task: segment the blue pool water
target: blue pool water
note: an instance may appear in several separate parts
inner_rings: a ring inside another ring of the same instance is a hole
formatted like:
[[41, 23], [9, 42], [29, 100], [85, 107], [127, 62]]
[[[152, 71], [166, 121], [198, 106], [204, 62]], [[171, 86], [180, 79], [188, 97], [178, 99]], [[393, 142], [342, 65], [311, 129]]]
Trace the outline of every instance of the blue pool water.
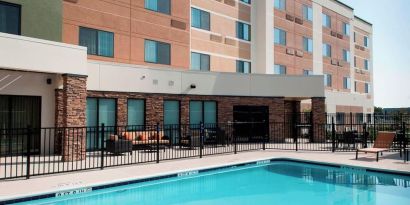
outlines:
[[52, 204], [61, 205], [66, 204], [103, 205], [108, 204], [131, 205], [169, 205], [232, 205], [236, 204], [243, 205], [269, 205], [322, 205], [326, 204], [345, 205], [410, 205], [410, 177], [354, 170], [284, 161], [279, 161], [261, 165], [248, 165], [235, 168], [230, 168], [200, 173], [196, 175], [170, 178], [153, 181], [98, 190], [83, 194], [68, 197], [52, 198], [28, 202], [23, 204]]

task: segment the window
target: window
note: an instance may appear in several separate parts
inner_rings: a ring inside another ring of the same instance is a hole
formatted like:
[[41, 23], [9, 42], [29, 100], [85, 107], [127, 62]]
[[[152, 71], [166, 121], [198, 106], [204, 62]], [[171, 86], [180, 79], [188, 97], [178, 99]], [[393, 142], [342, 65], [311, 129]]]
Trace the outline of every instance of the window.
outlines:
[[286, 66], [282, 65], [275, 64], [274, 67], [274, 74], [279, 75], [286, 75], [287, 71], [286, 73], [287, 69]]
[[330, 74], [324, 74], [324, 85], [328, 87], [331, 87], [332, 85], [332, 75]]
[[350, 63], [350, 51], [343, 49], [343, 60]]
[[364, 114], [362, 113], [356, 113], [356, 123], [358, 124], [362, 124], [364, 121]]
[[322, 23], [324, 27], [331, 28], [331, 17], [329, 15], [323, 14], [322, 15]]
[[279, 45], [283, 45], [286, 46], [286, 33], [287, 35], [286, 31], [283, 30], [278, 28], [274, 28], [274, 43]]
[[237, 60], [236, 62], [237, 68], [237, 72], [240, 73], [251, 73], [251, 64], [250, 62]]
[[180, 130], [178, 129], [180, 124], [180, 102], [176, 100], [164, 100], [163, 108], [164, 110], [164, 114], [163, 118], [164, 122], [164, 127], [165, 135], [171, 138], [171, 142], [178, 142], [177, 138], [180, 136]]
[[366, 36], [364, 36], [364, 46], [367, 47], [368, 47], [369, 43], [368, 41], [368, 37]]
[[164, 125], [179, 125], [180, 123], [180, 102], [175, 100], [164, 100]]
[[217, 123], [217, 103], [214, 101], [190, 101], [189, 116], [189, 120], [191, 125], [197, 125], [201, 123], [202, 122], [205, 124], [213, 124]]
[[[115, 132], [116, 120], [116, 114], [117, 104], [115, 99], [95, 98], [87, 98], [86, 107], [86, 127], [94, 127], [101, 126], [103, 123], [106, 127], [106, 133], [104, 138], [108, 138], [109, 134]], [[86, 139], [86, 146], [87, 150], [94, 150], [102, 147], [100, 142], [101, 132], [99, 137], [97, 134], [98, 133], [96, 129], [91, 129], [87, 132]]]
[[366, 114], [367, 123], [371, 123], [372, 121], [372, 114]]
[[365, 93], [369, 93], [370, 89], [370, 85], [367, 83], [365, 83]]
[[247, 4], [251, 4], [251, 0], [241, 0], [239, 1], [243, 2]]
[[20, 35], [21, 33], [21, 18], [20, 20], [21, 14], [21, 6], [16, 4], [13, 4], [5, 2], [0, 2], [0, 32], [8, 33], [11, 34]]
[[332, 57], [331, 46], [332, 45], [324, 43], [323, 46], [323, 56], [328, 57], [332, 58], [330, 57]]
[[191, 53], [191, 70], [209, 71], [210, 71], [210, 57], [209, 55], [192, 52]]
[[143, 128], [141, 126], [145, 125], [145, 100], [141, 99], [129, 99], [128, 101], [127, 108], [127, 112], [128, 120], [127, 122], [128, 126], [132, 126], [129, 128], [134, 129], [139, 129]]
[[354, 91], [357, 92], [358, 92], [358, 83], [356, 80], [354, 83]]
[[305, 20], [310, 21], [312, 22], [313, 20], [313, 11], [312, 7], [305, 5], [303, 5], [303, 16]]
[[351, 89], [351, 81], [350, 77], [344, 77], [343, 80], [343, 88], [346, 89]]
[[241, 22], [237, 22], [236, 28], [237, 34], [237, 38], [248, 41], [252, 40], [251, 39], [251, 29], [250, 25]]
[[357, 67], [357, 57], [355, 55], [354, 60], [354, 67]]
[[364, 59], [364, 68], [365, 70], [369, 70], [369, 61], [366, 59]]
[[313, 71], [311, 70], [303, 70], [303, 74], [304, 76], [308, 76], [313, 75]]
[[336, 123], [339, 124], [344, 124], [345, 122], [345, 113], [337, 112], [336, 115]]
[[109, 32], [93, 29], [81, 27], [80, 28], [79, 45], [82, 46], [87, 47], [87, 53], [91, 55], [95, 55], [107, 57], [113, 57], [114, 55], [114, 34], [111, 32]]
[[354, 32], [354, 41], [356, 44], [356, 32]]
[[307, 37], [303, 37], [303, 45], [304, 51], [306, 51], [310, 53], [314, 52], [313, 51], [313, 41], [312, 39]]
[[191, 8], [191, 16], [192, 20], [191, 25], [193, 27], [202, 29], [210, 31], [210, 13], [205, 11], [194, 8]]
[[152, 63], [168, 65], [170, 65], [170, 56], [171, 58], [170, 49], [170, 44], [151, 40], [145, 40], [145, 47], [144, 51], [145, 57], [145, 62]]
[[344, 23], [343, 24], [343, 29], [342, 27], [343, 33], [344, 35], [349, 36], [350, 36], [350, 24]]
[[286, 0], [274, 0], [274, 8], [281, 10], [286, 10]]
[[165, 14], [170, 14], [171, 8], [170, 10], [171, 5], [170, 0], [145, 0], [145, 7], [146, 9], [158, 12]]

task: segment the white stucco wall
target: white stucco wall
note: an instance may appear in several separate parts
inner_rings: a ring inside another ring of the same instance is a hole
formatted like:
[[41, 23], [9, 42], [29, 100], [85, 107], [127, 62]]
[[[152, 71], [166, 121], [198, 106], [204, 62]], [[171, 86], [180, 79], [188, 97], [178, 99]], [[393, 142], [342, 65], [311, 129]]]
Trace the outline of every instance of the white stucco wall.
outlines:
[[[41, 107], [42, 111], [41, 122], [41, 127], [54, 127], [55, 109], [55, 90], [57, 87], [59, 82], [59, 78], [57, 74], [49, 74], [26, 72], [22, 72], [6, 70], [0, 70], [0, 95], [11, 95], [34, 96], [40, 96], [42, 104]], [[47, 84], [47, 79], [52, 79], [52, 84]]]
[[[156, 69], [137, 66], [106, 63], [94, 61], [90, 61], [88, 65], [88, 75], [89, 73], [87, 88], [88, 90], [105, 91], [130, 92], [155, 93], [187, 94], [202, 95], [252, 96], [261, 96], [265, 97], [276, 96], [294, 98], [304, 97], [324, 97], [324, 89], [323, 76], [286, 76], [251, 74], [225, 73], [211, 72], [187, 71], [182, 71], [173, 69]], [[194, 89], [189, 88], [193, 83], [197, 87]]]
[[[325, 110], [329, 113], [336, 113], [336, 107], [337, 105], [346, 106], [354, 106], [363, 107], [363, 113], [372, 113], [374, 109], [373, 99], [367, 99], [367, 97], [365, 94], [349, 93], [334, 92], [330, 91], [326, 91], [325, 93], [326, 97], [326, 102], [327, 110]], [[367, 112], [367, 109], [371, 109], [371, 112]]]
[[85, 47], [83, 47], [67, 44], [44, 40], [16, 35], [12, 35], [4, 33], [0, 33], [0, 68], [5, 69], [51, 73], [66, 73], [86, 75], [87, 55], [87, 51]]
[[252, 5], [252, 12], [251, 19], [252, 25], [251, 29], [252, 43], [251, 53], [252, 63], [252, 73], [265, 74], [273, 74], [274, 57], [273, 40], [274, 11], [273, 6], [273, 1], [262, 1], [253, 1], [251, 7]]

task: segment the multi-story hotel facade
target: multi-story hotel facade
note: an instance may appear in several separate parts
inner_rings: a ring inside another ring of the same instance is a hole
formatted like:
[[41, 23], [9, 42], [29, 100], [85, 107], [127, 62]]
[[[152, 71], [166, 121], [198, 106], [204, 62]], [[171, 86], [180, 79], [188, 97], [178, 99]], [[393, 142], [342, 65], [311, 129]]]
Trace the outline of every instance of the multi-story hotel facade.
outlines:
[[14, 0], [0, 0], [0, 94], [1, 124], [3, 128], [29, 125], [42, 127], [63, 126], [129, 125], [140, 125], [156, 123], [172, 124], [221, 123], [237, 121], [255, 121], [284, 122], [285, 113], [312, 112], [314, 123], [325, 123], [324, 113], [373, 113], [372, 25], [355, 16], [352, 8], [335, 0], [200, 0], [38, 0], [34, 1]]

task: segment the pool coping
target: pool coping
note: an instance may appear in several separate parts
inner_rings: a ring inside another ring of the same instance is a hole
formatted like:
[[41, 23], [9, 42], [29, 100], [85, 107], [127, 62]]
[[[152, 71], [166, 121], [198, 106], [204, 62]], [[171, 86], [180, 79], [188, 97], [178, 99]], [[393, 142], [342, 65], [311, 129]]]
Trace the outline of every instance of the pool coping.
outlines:
[[348, 170], [352, 170], [377, 173], [391, 174], [410, 177], [410, 172], [404, 171], [370, 167], [365, 166], [349, 165], [344, 164], [311, 160], [291, 158], [292, 157], [265, 157], [251, 160], [246, 160], [239, 162], [226, 163], [222, 165], [216, 165], [193, 168], [183, 169], [176, 171], [165, 172], [149, 175], [137, 177], [131, 177], [97, 183], [75, 187], [65, 188], [46, 191], [24, 195], [17, 195], [0, 199], [0, 205], [25, 202], [35, 200], [50, 198], [55, 198], [68, 195], [75, 195], [98, 190], [120, 186], [164, 179], [176, 177], [187, 176], [218, 170], [220, 169], [235, 168], [248, 165], [259, 165], [266, 164], [277, 161], [295, 162], [326, 166]]

